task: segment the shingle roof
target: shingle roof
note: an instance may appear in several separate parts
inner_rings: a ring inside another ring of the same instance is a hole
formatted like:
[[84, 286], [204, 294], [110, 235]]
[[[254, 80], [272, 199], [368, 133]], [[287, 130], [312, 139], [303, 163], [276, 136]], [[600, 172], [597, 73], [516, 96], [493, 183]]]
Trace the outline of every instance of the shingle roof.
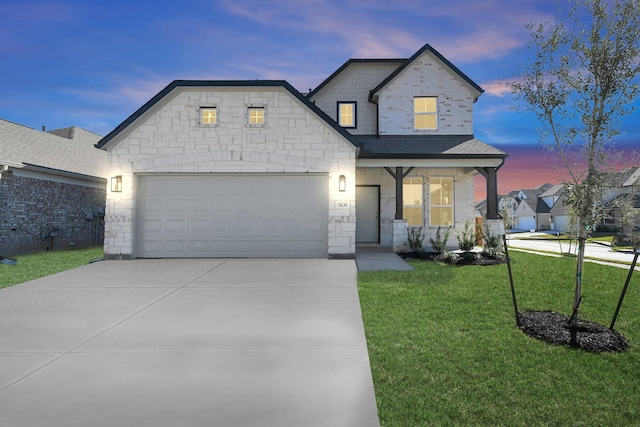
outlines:
[[551, 187], [539, 196], [540, 197], [549, 197], [558, 196], [564, 193], [565, 188], [563, 184], [558, 184]]
[[314, 89], [304, 96], [311, 98], [319, 91], [328, 84], [335, 78], [339, 75], [347, 68], [353, 64], [395, 64], [399, 67], [405, 63], [408, 59], [404, 58], [402, 59], [350, 59], [341, 66], [328, 77]]
[[449, 158], [453, 157], [468, 158], [506, 158], [509, 154], [475, 139], [473, 135], [426, 135], [416, 136], [412, 135], [404, 136], [395, 135], [391, 136], [363, 135], [356, 135], [360, 148], [360, 158]]
[[95, 177], [105, 177], [107, 160], [106, 153], [96, 148], [94, 144], [100, 140], [100, 136], [76, 127], [68, 128], [56, 131], [46, 132], [40, 131], [8, 121], [0, 119], [0, 163], [15, 167], [22, 167], [29, 165]]
[[521, 200], [521, 201], [525, 203], [530, 207], [532, 211], [536, 212], [537, 211], [537, 207], [539, 190], [535, 189], [523, 189], [519, 191], [522, 192], [526, 197]]
[[631, 167], [619, 172], [611, 172], [606, 174], [605, 179], [605, 185], [613, 187], [625, 187], [632, 186], [640, 177], [640, 167]]
[[102, 148], [124, 131], [138, 119], [160, 102], [173, 91], [178, 88], [205, 87], [282, 87], [318, 116], [322, 120], [335, 130], [355, 146], [356, 142], [352, 135], [346, 131], [341, 127], [324, 112], [304, 96], [286, 81], [282, 80], [175, 80], [167, 86], [136, 111], [123, 122], [101, 140], [97, 145], [98, 148]]

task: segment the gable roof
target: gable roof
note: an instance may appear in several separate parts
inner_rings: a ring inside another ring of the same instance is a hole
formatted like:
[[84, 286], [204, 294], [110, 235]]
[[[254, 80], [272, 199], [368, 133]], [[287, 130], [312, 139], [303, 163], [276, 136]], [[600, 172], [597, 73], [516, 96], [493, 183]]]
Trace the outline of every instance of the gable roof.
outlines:
[[392, 73], [375, 88], [370, 92], [369, 101], [373, 100], [373, 96], [385, 86], [399, 75], [405, 69], [411, 65], [411, 63], [421, 56], [426, 52], [430, 53], [456, 74], [474, 90], [479, 94], [475, 97], [474, 101], [485, 91], [454, 65], [427, 43], [422, 48], [415, 53], [412, 57], [408, 59], [398, 68]]
[[399, 67], [404, 64], [407, 60], [406, 58], [402, 59], [386, 59], [349, 59], [314, 89], [309, 92], [306, 96], [307, 98], [311, 98], [339, 75], [347, 68], [354, 64], [394, 64]]
[[0, 119], [0, 164], [18, 168], [28, 167], [60, 172], [64, 172], [91, 177], [105, 177], [105, 171], [107, 159], [106, 154], [93, 146], [102, 137], [98, 135], [76, 127], [47, 132], [37, 130], [5, 120]]
[[299, 101], [353, 145], [357, 147], [357, 142], [353, 136], [340, 126], [325, 113], [287, 82], [283, 80], [174, 80], [146, 103], [126, 119], [112, 131], [101, 140], [96, 146], [102, 149], [106, 149], [108, 144], [113, 141], [122, 134], [140, 118], [152, 109], [175, 90], [186, 88], [227, 87], [264, 87], [283, 88]]
[[610, 172], [605, 175], [605, 185], [612, 187], [626, 187], [633, 186], [640, 178], [640, 167], [631, 167], [618, 172]]
[[540, 195], [541, 198], [548, 197], [561, 196], [564, 192], [565, 188], [563, 184], [558, 184], [551, 187]]
[[526, 197], [521, 198], [521, 203], [526, 203], [533, 212], [537, 212], [537, 207], [539, 190], [535, 189], [523, 189], [519, 191]]
[[565, 202], [567, 198], [568, 197], [566, 192], [560, 196], [560, 197], [554, 204], [550, 209], [550, 213], [553, 215], [568, 215], [569, 213], [569, 209], [565, 203]]
[[366, 135], [356, 135], [360, 149], [360, 159], [384, 158], [404, 158], [421, 159], [450, 158], [454, 157], [461, 158], [494, 158], [503, 159], [507, 158], [509, 154], [475, 139], [473, 135], [398, 135], [388, 136]]

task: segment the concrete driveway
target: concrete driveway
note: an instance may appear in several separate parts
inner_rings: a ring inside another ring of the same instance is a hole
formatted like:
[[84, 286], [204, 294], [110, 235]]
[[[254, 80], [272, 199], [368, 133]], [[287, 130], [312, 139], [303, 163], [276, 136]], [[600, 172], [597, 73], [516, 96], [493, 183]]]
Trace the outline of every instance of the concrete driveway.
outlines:
[[378, 426], [377, 410], [356, 284], [356, 266], [354, 260], [298, 259], [192, 259], [166, 260], [103, 261], [30, 282], [0, 290], [0, 426]]

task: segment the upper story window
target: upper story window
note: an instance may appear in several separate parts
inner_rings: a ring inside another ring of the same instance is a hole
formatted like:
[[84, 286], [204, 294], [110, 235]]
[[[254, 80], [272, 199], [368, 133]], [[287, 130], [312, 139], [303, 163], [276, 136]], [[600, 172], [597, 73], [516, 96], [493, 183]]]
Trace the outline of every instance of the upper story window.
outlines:
[[414, 127], [416, 130], [425, 129], [437, 129], [438, 121], [438, 113], [437, 109], [438, 105], [438, 97], [414, 97]]
[[356, 128], [356, 102], [338, 102], [338, 124], [343, 127], [348, 128]]
[[207, 125], [213, 125], [217, 124], [217, 107], [201, 107], [200, 110], [200, 123]]
[[265, 107], [248, 107], [248, 125], [259, 126], [265, 124]]

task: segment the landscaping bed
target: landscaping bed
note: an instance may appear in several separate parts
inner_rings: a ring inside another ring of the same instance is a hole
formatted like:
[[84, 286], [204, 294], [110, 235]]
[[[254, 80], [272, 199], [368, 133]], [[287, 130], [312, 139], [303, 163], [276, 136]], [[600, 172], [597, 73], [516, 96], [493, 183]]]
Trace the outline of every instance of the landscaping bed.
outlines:
[[[520, 329], [527, 335], [547, 342], [556, 345], [571, 347], [570, 340], [569, 316], [551, 311], [527, 311], [519, 314]], [[630, 344], [624, 336], [615, 330], [611, 330], [600, 324], [579, 319], [576, 347], [583, 350], [596, 353], [611, 352], [621, 352], [629, 348]]]

